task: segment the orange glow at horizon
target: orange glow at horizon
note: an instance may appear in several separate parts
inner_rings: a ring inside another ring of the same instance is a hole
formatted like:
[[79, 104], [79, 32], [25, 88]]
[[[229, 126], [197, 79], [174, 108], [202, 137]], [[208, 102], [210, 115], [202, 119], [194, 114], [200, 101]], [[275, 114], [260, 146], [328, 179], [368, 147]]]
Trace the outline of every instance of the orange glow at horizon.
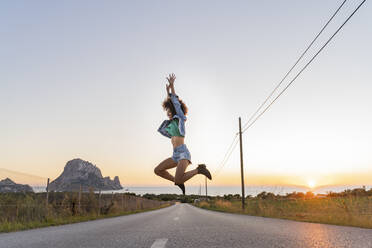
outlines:
[[[245, 174], [245, 185], [271, 185], [284, 186], [289, 185], [305, 187], [311, 189], [315, 189], [323, 186], [336, 185], [371, 185], [372, 179], [372, 170], [364, 170], [353, 173], [349, 172], [337, 173], [312, 173], [311, 175], [308, 173], [264, 173], [252, 172], [246, 169]], [[103, 176], [110, 176], [111, 180], [115, 176], [119, 176], [120, 181], [123, 186], [128, 185], [152, 185], [167, 186], [172, 185], [172, 182], [155, 175], [153, 170], [156, 164], [156, 162], [150, 160], [140, 164], [134, 162], [130, 163], [122, 161], [113, 161], [95, 158], [88, 159], [94, 162], [101, 170]], [[36, 176], [34, 182], [40, 184], [46, 184], [46, 178], [49, 177], [51, 181], [57, 178], [62, 173], [66, 159], [62, 158], [60, 162], [56, 163], [59, 166], [47, 166], [51, 162], [46, 161], [44, 167], [48, 168], [35, 174], [35, 169], [41, 163], [37, 162], [28, 162], [28, 170], [21, 170], [22, 162], [16, 163], [8, 163], [13, 165], [12, 170], [25, 173]], [[233, 186], [240, 185], [241, 180], [239, 171], [232, 168], [235, 171], [222, 172], [211, 181], [207, 180], [209, 185], [228, 186]], [[186, 185], [195, 185], [204, 184], [204, 178], [198, 175], [186, 182]], [[27, 181], [19, 177], [19, 183], [34, 183], [29, 180]], [[175, 168], [168, 170], [173, 176], [175, 172]], [[7, 177], [6, 173], [0, 174], [0, 176]], [[212, 166], [211, 171], [213, 177], [214, 169]], [[195, 169], [191, 167], [186, 170]], [[126, 165], [131, 163], [131, 166]]]
[[309, 180], [308, 182], [308, 186], [312, 189], [315, 187], [316, 183], [314, 180]]
[[[276, 174], [249, 174], [244, 177], [245, 185], [269, 185], [286, 186], [290, 185], [303, 187], [311, 189], [315, 189], [323, 186], [336, 185], [370, 185], [372, 180], [372, 173], [361, 173], [353, 174], [352, 176], [346, 173], [333, 174], [313, 176], [310, 180], [307, 175], [300, 175], [294, 174], [288, 175], [284, 174], [280, 175]], [[207, 180], [209, 185], [228, 186], [236, 186], [241, 184], [240, 175], [226, 174], [222, 176], [220, 175], [211, 181]], [[132, 185], [159, 185], [166, 186], [172, 183], [155, 175], [149, 175], [146, 181], [144, 177], [142, 180], [134, 180], [134, 177], [130, 180], [126, 179], [126, 183]], [[200, 184], [204, 184], [204, 178], [197, 176], [186, 182], [186, 184], [195, 186]], [[174, 171], [170, 171], [171, 175]]]

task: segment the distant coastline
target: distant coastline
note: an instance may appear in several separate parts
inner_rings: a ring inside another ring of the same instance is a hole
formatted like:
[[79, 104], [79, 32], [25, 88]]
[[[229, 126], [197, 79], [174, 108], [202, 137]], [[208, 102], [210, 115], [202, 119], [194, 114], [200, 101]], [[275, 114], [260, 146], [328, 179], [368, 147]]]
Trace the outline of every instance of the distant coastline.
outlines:
[[[361, 188], [365, 186], [367, 190], [371, 189], [372, 185], [341, 185], [327, 186], [316, 188], [312, 190], [308, 188], [299, 186], [285, 186], [265, 185], [259, 186], [256, 185], [252, 186], [245, 186], [245, 194], [255, 196], [263, 191], [270, 192], [275, 194], [284, 195], [287, 193], [298, 192], [304, 192], [311, 191], [316, 194], [325, 194], [330, 191], [335, 192], [341, 192], [347, 189]], [[112, 190], [102, 191], [103, 194], [120, 193], [126, 193], [124, 192], [135, 193], [136, 195], [153, 194], [180, 194], [178, 187], [168, 186], [123, 186], [123, 190]], [[208, 186], [208, 195], [212, 196], [232, 194], [241, 194], [241, 186]], [[197, 194], [205, 195], [205, 186], [186, 186], [186, 194], [189, 195], [194, 194], [199, 195]], [[47, 187], [41, 186], [31, 185], [31, 186], [35, 192], [45, 192]]]

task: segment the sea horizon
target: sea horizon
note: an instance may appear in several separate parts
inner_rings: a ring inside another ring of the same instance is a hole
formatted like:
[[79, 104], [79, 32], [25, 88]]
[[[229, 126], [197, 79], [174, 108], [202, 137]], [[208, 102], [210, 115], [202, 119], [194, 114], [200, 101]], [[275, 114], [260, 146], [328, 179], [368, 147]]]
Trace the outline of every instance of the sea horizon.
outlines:
[[[365, 187], [367, 190], [372, 189], [372, 185], [330, 185], [313, 188], [313, 189], [302, 186], [278, 185], [247, 185], [245, 188], [245, 196], [252, 195], [250, 196], [255, 196], [262, 192], [270, 192], [277, 195], [285, 195], [288, 193], [297, 192], [301, 192], [305, 193], [309, 191], [313, 192], [315, 194], [326, 194], [330, 192], [336, 192], [334, 193], [342, 192], [345, 190]], [[100, 192], [104, 194], [121, 193], [135, 193], [136, 195], [153, 194], [182, 194], [179, 188], [175, 186], [171, 186], [161, 185], [157, 186], [141, 185], [122, 185], [124, 189], [118, 190], [103, 190]], [[224, 185], [218, 186], [212, 185], [207, 187], [207, 194], [210, 196], [222, 196], [230, 194], [237, 194], [241, 195], [241, 186], [228, 186]], [[186, 185], [186, 194], [189, 195], [193, 194], [196, 195], [205, 195], [206, 193], [205, 186], [189, 185], [191, 186]], [[46, 186], [34, 185], [30, 185], [36, 193], [42, 192], [46, 192]], [[100, 191], [95, 191], [93, 192], [97, 193]]]

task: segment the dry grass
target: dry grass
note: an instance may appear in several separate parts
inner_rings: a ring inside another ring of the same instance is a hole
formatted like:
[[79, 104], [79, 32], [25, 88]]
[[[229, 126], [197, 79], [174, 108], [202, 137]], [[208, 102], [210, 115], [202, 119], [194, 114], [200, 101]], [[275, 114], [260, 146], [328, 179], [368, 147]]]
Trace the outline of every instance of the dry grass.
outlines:
[[49, 194], [49, 201], [46, 205], [46, 193], [0, 193], [0, 232], [7, 232], [47, 226], [64, 224], [90, 220], [101, 218], [123, 215], [157, 209], [171, 205], [171, 203], [162, 201], [152, 200], [127, 194], [102, 194], [99, 198], [99, 194], [95, 194], [91, 191], [90, 193], [82, 193], [79, 205], [78, 192], [53, 192]]
[[207, 202], [204, 201], [196, 204], [196, 206], [213, 210], [267, 217], [279, 218], [310, 222], [323, 223], [341, 225], [354, 226], [368, 228], [372, 228], [372, 196], [358, 196], [356, 197], [317, 198], [307, 199], [248, 199], [246, 202], [246, 207], [244, 212], [241, 207], [241, 201], [237, 200], [228, 200], [214, 199]]

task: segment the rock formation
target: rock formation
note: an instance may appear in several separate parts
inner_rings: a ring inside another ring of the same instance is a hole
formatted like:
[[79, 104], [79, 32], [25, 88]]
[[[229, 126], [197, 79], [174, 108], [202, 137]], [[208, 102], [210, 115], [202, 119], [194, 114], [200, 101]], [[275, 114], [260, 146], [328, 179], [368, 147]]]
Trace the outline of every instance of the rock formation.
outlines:
[[0, 191], [1, 193], [16, 192], [33, 192], [33, 190], [29, 185], [25, 184], [17, 184], [10, 179], [8, 178], [5, 179], [0, 181]]
[[49, 184], [49, 191], [75, 191], [79, 190], [81, 185], [83, 191], [88, 191], [91, 186], [95, 190], [117, 190], [122, 189], [119, 179], [116, 175], [113, 181], [108, 177], [103, 178], [100, 169], [94, 165], [87, 161], [78, 158], [68, 161], [65, 166], [63, 173], [56, 179]]

